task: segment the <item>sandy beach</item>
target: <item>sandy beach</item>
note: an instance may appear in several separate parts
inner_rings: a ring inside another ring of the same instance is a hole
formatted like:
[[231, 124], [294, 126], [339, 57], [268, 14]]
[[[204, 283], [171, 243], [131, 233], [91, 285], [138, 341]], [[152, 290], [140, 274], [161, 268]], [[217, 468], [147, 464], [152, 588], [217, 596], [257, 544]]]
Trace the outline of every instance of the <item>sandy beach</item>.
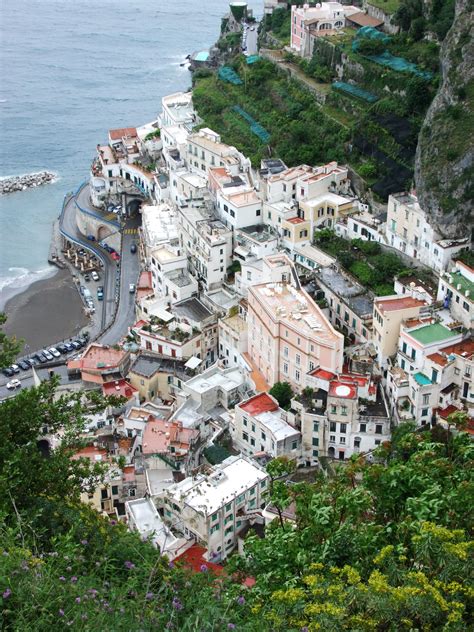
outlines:
[[38, 281], [29, 286], [25, 291], [12, 297], [6, 304], [3, 310], [7, 316], [7, 321], [4, 327], [5, 333], [24, 339], [28, 354], [32, 352], [70, 338], [78, 333], [83, 327], [88, 325], [89, 321], [83, 310], [83, 305], [70, 273], [66, 270], [59, 270], [52, 276]]

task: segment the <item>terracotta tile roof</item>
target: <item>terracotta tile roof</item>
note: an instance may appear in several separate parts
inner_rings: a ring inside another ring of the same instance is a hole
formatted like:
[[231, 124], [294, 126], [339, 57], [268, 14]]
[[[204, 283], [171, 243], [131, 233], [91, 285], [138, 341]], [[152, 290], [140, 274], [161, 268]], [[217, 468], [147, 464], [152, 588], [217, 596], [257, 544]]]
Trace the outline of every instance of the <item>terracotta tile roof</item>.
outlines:
[[474, 338], [469, 338], [471, 339], [464, 340], [453, 345], [447, 347], [443, 347], [443, 353], [448, 355], [453, 354], [464, 357], [471, 357], [474, 353]]
[[385, 312], [395, 311], [405, 309], [416, 307], [421, 307], [425, 305], [425, 302], [415, 298], [407, 296], [401, 296], [398, 298], [393, 298], [385, 300], [382, 298], [376, 300], [376, 304], [378, 308], [382, 313]]
[[335, 378], [336, 376], [337, 375], [331, 372], [318, 368], [313, 370], [310, 374], [312, 376], [321, 379], [329, 381]]
[[131, 127], [127, 128], [120, 128], [109, 130], [109, 136], [111, 140], [120, 140], [124, 137], [137, 137], [137, 131], [135, 127]]
[[446, 357], [440, 353], [436, 352], [427, 356], [427, 360], [428, 359], [440, 366], [445, 366], [448, 362], [448, 361], [447, 357]]
[[250, 415], [255, 416], [262, 413], [267, 412], [278, 410], [279, 406], [272, 398], [268, 393], [264, 392], [253, 397], [243, 403], [239, 404], [239, 407]]
[[287, 220], [287, 221], [292, 224], [297, 224], [304, 223], [305, 221], [305, 220], [299, 217], [294, 217]]
[[346, 15], [346, 20], [355, 24], [361, 27], [366, 26], [370, 26], [376, 28], [382, 25], [383, 21], [370, 16], [363, 12], [359, 12], [351, 15]]

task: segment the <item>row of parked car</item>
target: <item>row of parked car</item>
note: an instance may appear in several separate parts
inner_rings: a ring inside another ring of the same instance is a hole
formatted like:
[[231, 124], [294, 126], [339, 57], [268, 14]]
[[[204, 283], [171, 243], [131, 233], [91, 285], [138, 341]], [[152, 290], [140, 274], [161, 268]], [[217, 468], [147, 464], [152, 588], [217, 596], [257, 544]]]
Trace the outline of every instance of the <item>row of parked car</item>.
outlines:
[[21, 372], [20, 370], [26, 371], [34, 366], [52, 361], [56, 358], [74, 351], [78, 350], [87, 344], [87, 340], [80, 337], [74, 340], [56, 345], [56, 347], [47, 348], [37, 352], [28, 358], [24, 358], [17, 363], [2, 369], [2, 373], [7, 377], [11, 377]]

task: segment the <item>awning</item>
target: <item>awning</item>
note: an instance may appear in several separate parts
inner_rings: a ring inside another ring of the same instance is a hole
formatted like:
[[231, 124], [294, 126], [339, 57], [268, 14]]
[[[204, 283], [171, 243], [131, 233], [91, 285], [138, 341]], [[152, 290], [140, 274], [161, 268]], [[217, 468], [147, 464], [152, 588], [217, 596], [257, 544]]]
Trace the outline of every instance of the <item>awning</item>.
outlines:
[[249, 251], [240, 246], [237, 246], [234, 250], [234, 254], [235, 254], [244, 258], [246, 258], [250, 253]]
[[202, 359], [195, 357], [197, 356], [193, 356], [185, 363], [185, 367], [191, 369], [195, 369], [202, 363]]

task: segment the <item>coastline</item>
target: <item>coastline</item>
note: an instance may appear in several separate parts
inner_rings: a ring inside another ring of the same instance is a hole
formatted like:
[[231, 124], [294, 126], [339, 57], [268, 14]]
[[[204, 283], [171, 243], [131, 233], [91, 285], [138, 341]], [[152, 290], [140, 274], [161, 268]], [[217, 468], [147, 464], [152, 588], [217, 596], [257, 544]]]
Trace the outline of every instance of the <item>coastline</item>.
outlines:
[[68, 269], [61, 270], [57, 269], [54, 274], [34, 282], [22, 291], [8, 298], [2, 309], [7, 314], [7, 321], [3, 329], [7, 335], [13, 335], [24, 339], [28, 354], [32, 352], [70, 338], [76, 335], [86, 326], [91, 323], [83, 311], [83, 305], [71, 275]]

